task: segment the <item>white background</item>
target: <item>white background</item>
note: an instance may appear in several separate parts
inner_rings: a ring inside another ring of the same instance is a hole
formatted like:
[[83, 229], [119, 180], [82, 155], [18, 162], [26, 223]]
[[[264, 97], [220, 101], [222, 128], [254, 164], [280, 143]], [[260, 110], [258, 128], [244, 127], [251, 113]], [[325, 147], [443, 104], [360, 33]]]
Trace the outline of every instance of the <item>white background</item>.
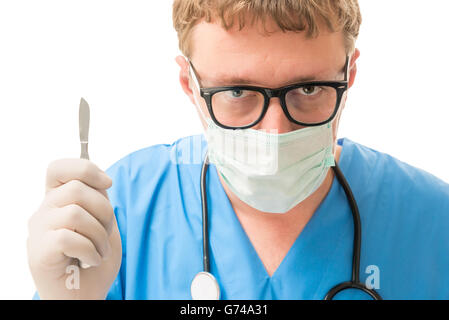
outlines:
[[[0, 0], [0, 146], [2, 150], [0, 160], [0, 199], [2, 204], [0, 227], [0, 299], [31, 299], [35, 289], [28, 267], [26, 252], [27, 221], [43, 200], [46, 168], [49, 162], [57, 158], [79, 157], [78, 110], [80, 97], [85, 97], [91, 106], [90, 159], [104, 170], [128, 153], [154, 144], [171, 143], [181, 137], [203, 132], [194, 107], [183, 93], [178, 81], [178, 67], [174, 60], [178, 53], [176, 34], [172, 27], [171, 12], [172, 1], [126, 0]], [[363, 22], [357, 46], [361, 50], [356, 81], [350, 92], [340, 126], [339, 137], [346, 137], [372, 148], [387, 153], [433, 174], [449, 183], [448, 152], [449, 82], [449, 48], [447, 41], [449, 26], [447, 15], [449, 2], [441, 0], [360, 0]]]

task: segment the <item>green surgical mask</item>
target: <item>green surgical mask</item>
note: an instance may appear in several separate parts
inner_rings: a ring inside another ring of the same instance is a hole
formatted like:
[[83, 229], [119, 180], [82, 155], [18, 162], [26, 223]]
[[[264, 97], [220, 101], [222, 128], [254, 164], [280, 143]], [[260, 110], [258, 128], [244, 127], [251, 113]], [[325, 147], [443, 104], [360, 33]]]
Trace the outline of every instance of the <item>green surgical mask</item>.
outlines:
[[335, 165], [334, 156], [332, 151], [333, 141], [333, 135], [331, 122], [321, 126], [305, 128], [282, 134], [271, 133], [253, 129], [231, 130], [220, 128], [210, 119], [206, 119], [208, 126], [206, 133], [208, 148], [209, 161], [215, 165], [226, 184], [233, 191], [237, 197], [250, 206], [263, 212], [276, 213], [285, 213], [307, 198], [322, 184], [330, 167]]

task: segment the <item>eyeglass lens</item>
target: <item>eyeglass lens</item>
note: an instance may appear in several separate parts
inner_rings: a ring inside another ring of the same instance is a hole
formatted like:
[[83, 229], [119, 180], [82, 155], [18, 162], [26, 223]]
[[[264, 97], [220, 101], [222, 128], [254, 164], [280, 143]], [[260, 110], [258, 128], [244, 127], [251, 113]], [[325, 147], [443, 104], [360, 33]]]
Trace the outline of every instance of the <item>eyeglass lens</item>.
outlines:
[[[212, 97], [211, 104], [214, 115], [217, 121], [225, 126], [236, 127], [242, 127], [252, 124], [259, 119], [263, 112], [265, 102], [264, 93], [252, 90], [233, 89], [215, 93]], [[335, 88], [330, 86], [324, 86], [306, 85], [288, 91], [285, 96], [285, 104], [289, 114], [296, 121], [307, 124], [313, 124], [323, 122], [329, 119], [332, 115], [335, 109], [337, 102], [337, 92]]]

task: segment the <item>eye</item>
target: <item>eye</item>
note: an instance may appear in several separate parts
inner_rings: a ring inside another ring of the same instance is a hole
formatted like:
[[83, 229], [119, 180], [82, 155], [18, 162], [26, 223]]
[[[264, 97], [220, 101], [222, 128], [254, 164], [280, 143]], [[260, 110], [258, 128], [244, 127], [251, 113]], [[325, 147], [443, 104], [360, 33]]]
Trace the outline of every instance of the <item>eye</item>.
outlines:
[[308, 86], [302, 87], [297, 90], [299, 91], [307, 96], [311, 96], [315, 95], [321, 91], [321, 88], [317, 86], [310, 85]]
[[232, 90], [227, 91], [227, 94], [232, 98], [242, 98], [240, 97], [244, 96], [245, 92], [244, 90], [236, 89]]

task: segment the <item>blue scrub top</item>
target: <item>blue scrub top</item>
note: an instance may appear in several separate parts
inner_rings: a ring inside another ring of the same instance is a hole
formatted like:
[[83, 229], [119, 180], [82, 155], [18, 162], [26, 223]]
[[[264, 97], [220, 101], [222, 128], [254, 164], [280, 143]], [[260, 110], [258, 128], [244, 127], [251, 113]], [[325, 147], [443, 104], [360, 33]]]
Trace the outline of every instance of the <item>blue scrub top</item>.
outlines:
[[[106, 171], [113, 180], [113, 185], [107, 192], [118, 220], [122, 240], [123, 256], [121, 269], [108, 294], [107, 299], [191, 299], [190, 290], [191, 281], [202, 268], [202, 224], [200, 186], [200, 172], [207, 145], [202, 134], [181, 139], [170, 145], [156, 145], [132, 153], [114, 164]], [[339, 165], [351, 187], [360, 210], [362, 229], [362, 240], [360, 278], [363, 284], [368, 278], [370, 286], [375, 286], [384, 299], [449, 299], [449, 185], [429, 173], [411, 166], [392, 157], [344, 138], [337, 141], [342, 147]], [[353, 225], [352, 214], [343, 189], [335, 177], [329, 192], [290, 249], [275, 273], [270, 277], [240, 223], [219, 180], [215, 166], [211, 164], [207, 176], [207, 188], [209, 211], [211, 271], [219, 282], [222, 299], [322, 299], [330, 289], [338, 283], [350, 280], [352, 263], [353, 239]], [[336, 299], [370, 299], [368, 295], [352, 289], [337, 294]]]
[[[156, 145], [131, 153], [105, 170], [114, 182], [108, 194], [116, 215], [122, 241], [123, 255], [121, 269], [108, 294], [107, 299], [191, 299], [190, 290], [191, 281], [202, 268], [202, 222], [200, 188], [201, 164], [207, 148], [203, 134], [180, 139], [171, 145]], [[360, 210], [362, 233], [360, 280], [374, 286], [384, 299], [449, 299], [449, 185], [429, 173], [411, 166], [392, 157], [344, 138], [337, 141], [342, 147], [339, 165], [351, 188]], [[207, 188], [209, 213], [211, 271], [220, 283], [221, 299], [322, 299], [332, 287], [351, 278], [353, 243], [353, 225], [352, 214], [344, 190], [335, 177], [329, 192], [290, 249], [275, 273], [270, 277], [236, 216], [218, 177], [215, 166], [211, 163], [207, 176]], [[371, 299], [367, 294], [351, 289], [339, 293], [334, 299]]]

